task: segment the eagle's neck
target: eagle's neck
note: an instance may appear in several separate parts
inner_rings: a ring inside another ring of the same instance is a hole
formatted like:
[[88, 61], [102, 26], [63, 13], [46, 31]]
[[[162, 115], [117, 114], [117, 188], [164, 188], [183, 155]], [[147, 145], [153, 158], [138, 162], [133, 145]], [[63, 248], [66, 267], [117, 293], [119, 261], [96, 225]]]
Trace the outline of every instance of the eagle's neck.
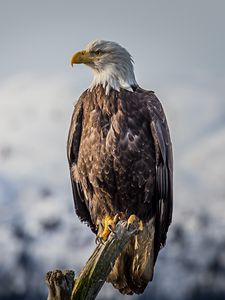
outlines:
[[91, 91], [95, 86], [100, 85], [102, 85], [105, 90], [106, 95], [108, 95], [109, 94], [111, 89], [113, 89], [120, 92], [120, 88], [125, 89], [131, 91], [133, 91], [133, 87], [138, 87], [135, 77], [132, 64], [125, 64], [121, 65], [111, 64], [108, 65], [104, 69], [96, 70], [98, 69], [93, 69], [93, 73], [94, 77], [90, 88]]

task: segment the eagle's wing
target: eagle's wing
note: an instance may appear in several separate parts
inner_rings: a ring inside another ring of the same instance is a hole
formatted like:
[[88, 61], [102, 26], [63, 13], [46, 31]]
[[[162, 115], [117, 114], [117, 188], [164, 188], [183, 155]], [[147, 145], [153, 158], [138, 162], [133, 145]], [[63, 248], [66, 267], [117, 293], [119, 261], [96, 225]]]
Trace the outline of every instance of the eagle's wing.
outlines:
[[71, 180], [73, 194], [75, 207], [76, 212], [80, 219], [85, 222], [90, 226], [93, 231], [95, 231], [95, 228], [92, 222], [90, 214], [88, 209], [85, 203], [85, 198], [84, 194], [80, 185], [73, 176], [72, 169], [74, 169], [78, 159], [78, 156], [82, 131], [83, 115], [83, 105], [81, 97], [76, 104], [74, 110], [72, 117], [68, 136], [67, 145], [67, 154], [69, 163]]
[[156, 161], [156, 207], [157, 211], [156, 216], [156, 224], [155, 247], [156, 255], [155, 259], [160, 248], [165, 245], [167, 234], [168, 228], [170, 224], [172, 219], [173, 199], [173, 167], [172, 146], [168, 127], [165, 115], [162, 107], [159, 101], [153, 93], [151, 95], [151, 105], [149, 105], [150, 115], [151, 113], [151, 122], [150, 126], [152, 135], [154, 140], [155, 147]]

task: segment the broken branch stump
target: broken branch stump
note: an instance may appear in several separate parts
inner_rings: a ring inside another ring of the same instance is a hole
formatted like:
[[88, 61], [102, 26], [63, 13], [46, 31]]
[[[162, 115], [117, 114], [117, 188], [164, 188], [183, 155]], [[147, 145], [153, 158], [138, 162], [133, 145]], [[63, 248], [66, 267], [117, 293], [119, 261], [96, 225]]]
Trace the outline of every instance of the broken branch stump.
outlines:
[[85, 266], [76, 279], [73, 279], [74, 275], [73, 271], [63, 271], [57, 270], [48, 272], [46, 275], [46, 280], [48, 287], [48, 300], [91, 300], [95, 299], [107, 278], [108, 275], [112, 269], [117, 258], [129, 240], [138, 233], [138, 224], [132, 224], [127, 227], [127, 222], [121, 220], [117, 225], [115, 231], [111, 233], [107, 241], [103, 244], [98, 244]]

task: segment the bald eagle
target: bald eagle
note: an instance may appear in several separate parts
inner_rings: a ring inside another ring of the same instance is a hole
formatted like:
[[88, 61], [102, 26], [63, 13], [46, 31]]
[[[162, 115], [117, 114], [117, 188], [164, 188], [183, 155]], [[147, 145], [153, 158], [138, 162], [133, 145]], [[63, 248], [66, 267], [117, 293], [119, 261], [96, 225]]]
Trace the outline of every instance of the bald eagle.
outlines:
[[173, 177], [172, 149], [168, 126], [162, 106], [153, 91], [144, 90], [137, 84], [134, 73], [132, 57], [125, 48], [114, 42], [98, 40], [89, 43], [84, 50], [77, 52], [72, 56], [71, 65], [84, 63], [93, 70], [93, 81], [91, 85], [80, 97], [75, 106], [69, 131], [67, 149], [75, 208], [80, 220], [87, 223], [96, 235], [98, 241], [106, 241], [110, 233], [119, 220], [126, 220], [128, 224], [138, 221], [139, 232], [127, 245], [118, 257], [112, 270], [107, 279], [116, 288], [123, 294], [142, 293], [153, 276], [154, 267], [159, 250], [165, 245], [168, 228], [171, 222], [172, 216], [173, 189], [172, 185]]

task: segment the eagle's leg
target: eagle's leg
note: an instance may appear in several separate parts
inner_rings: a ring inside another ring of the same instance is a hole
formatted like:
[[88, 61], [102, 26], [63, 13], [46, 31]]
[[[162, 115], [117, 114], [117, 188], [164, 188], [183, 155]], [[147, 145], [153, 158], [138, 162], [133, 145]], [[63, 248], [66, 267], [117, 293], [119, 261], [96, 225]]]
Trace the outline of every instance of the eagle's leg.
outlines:
[[114, 232], [116, 225], [119, 220], [120, 219], [118, 214], [114, 216], [112, 216], [106, 215], [100, 223], [99, 221], [98, 227], [98, 231], [96, 239], [96, 242], [102, 242], [106, 241], [111, 232]]
[[130, 215], [130, 216], [127, 221], [128, 228], [131, 226], [129, 225], [136, 224], [137, 224], [139, 229], [139, 231], [143, 231], [144, 225], [143, 226], [143, 221], [134, 214]]

